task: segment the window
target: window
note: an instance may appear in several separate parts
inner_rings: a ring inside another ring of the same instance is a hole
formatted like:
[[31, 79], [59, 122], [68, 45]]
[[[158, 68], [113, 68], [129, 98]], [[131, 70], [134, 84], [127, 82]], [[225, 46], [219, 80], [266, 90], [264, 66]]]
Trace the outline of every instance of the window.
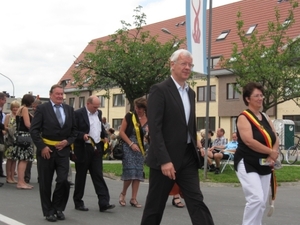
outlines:
[[81, 108], [85, 106], [85, 97], [79, 97], [79, 108]]
[[125, 94], [114, 94], [113, 97], [113, 106], [116, 107], [121, 106], [125, 106]]
[[115, 131], [119, 131], [122, 121], [122, 119], [113, 119], [112, 122], [113, 123], [112, 126], [115, 130]]
[[75, 108], [75, 98], [69, 98], [69, 105], [74, 108]]
[[230, 30], [225, 30], [224, 32], [223, 30], [216, 40], [219, 41], [220, 40], [224, 40], [227, 36], [229, 34]]
[[227, 84], [227, 99], [239, 99], [239, 95], [240, 95], [236, 89], [237, 89], [237, 84], [235, 83], [231, 83]]
[[[197, 87], [197, 100], [198, 102], [202, 102], [206, 101], [206, 88], [208, 87], [204, 86], [200, 86], [202, 87]], [[209, 101], [215, 101], [216, 99], [216, 86], [214, 85], [212, 86], [210, 86], [210, 97]]]
[[288, 18], [283, 22], [282, 26], [285, 27], [288, 25], [290, 25], [288, 24], [292, 21]]
[[300, 131], [300, 115], [283, 115], [283, 119], [286, 119], [294, 121], [295, 125], [295, 133], [299, 133]]
[[210, 62], [210, 68], [215, 68], [220, 60], [220, 56], [215, 56], [217, 57], [211, 57]]
[[245, 35], [249, 35], [253, 33], [253, 32], [257, 26], [257, 24], [250, 26], [248, 30]]
[[[206, 117], [197, 117], [197, 130], [205, 129], [206, 127]], [[210, 130], [214, 131], [215, 129], [215, 117], [209, 117], [208, 121], [209, 125], [208, 123], [209, 130]]]
[[231, 128], [231, 133], [236, 132], [237, 132], [236, 122], [237, 118], [238, 117], [231, 117], [231, 126], [232, 130]]
[[99, 95], [98, 97], [100, 101], [100, 108], [104, 108], [105, 106], [105, 97], [103, 95]]
[[7, 103], [6, 106], [7, 106], [6, 109], [9, 110], [10, 110], [11, 103]]

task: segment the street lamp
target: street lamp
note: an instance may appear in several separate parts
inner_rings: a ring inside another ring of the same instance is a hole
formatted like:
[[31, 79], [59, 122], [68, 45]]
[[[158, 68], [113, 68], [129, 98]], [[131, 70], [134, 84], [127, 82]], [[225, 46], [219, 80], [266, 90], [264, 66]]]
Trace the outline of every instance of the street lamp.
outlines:
[[166, 28], [162, 28], [161, 31], [165, 33], [173, 36], [175, 40], [173, 46], [174, 47], [176, 47], [179, 43], [179, 42], [178, 38], [167, 29]]
[[164, 28], [160, 29], [163, 30], [161, 31], [167, 34], [172, 35], [174, 37], [176, 36], [172, 34], [168, 29]]
[[8, 77], [5, 75], [1, 73], [0, 74], [1, 75], [5, 77], [12, 83], [13, 89], [13, 96], [10, 97], [16, 98], [15, 97], [15, 89], [13, 81]]

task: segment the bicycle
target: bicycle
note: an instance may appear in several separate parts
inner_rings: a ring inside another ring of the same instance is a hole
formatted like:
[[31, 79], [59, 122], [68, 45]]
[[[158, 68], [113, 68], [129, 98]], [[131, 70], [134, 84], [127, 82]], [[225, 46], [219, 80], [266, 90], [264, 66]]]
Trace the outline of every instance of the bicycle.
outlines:
[[290, 147], [286, 150], [286, 162], [291, 165], [295, 163], [296, 162], [298, 158], [299, 152], [298, 148], [300, 147], [300, 136], [296, 135], [292, 136], [298, 138], [298, 140], [297, 144], [294, 145]]

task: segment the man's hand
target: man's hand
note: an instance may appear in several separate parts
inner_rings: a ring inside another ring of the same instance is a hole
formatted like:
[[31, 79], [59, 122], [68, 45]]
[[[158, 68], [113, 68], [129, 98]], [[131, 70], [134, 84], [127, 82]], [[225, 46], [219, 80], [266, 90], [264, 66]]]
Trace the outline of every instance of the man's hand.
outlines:
[[55, 145], [55, 146], [58, 151], [61, 150], [67, 146], [68, 144], [67, 140], [62, 140], [62, 141]]
[[88, 141], [89, 139], [89, 135], [88, 134], [84, 134], [83, 139], [85, 140], [83, 141]]
[[174, 168], [173, 163], [169, 162], [170, 163], [162, 164], [161, 166], [161, 170], [163, 174], [173, 180], [177, 179], [176, 178], [175, 174], [176, 172]]
[[45, 159], [49, 159], [50, 158], [50, 154], [52, 151], [47, 145], [46, 147], [42, 149], [41, 154], [41, 156]]

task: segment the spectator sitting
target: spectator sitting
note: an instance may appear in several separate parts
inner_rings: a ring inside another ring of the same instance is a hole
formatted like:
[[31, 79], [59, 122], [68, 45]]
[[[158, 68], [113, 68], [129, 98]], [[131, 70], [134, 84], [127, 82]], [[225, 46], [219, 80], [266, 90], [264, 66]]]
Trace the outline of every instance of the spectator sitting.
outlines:
[[[224, 159], [228, 159], [231, 153], [229, 151], [228, 153], [229, 149], [232, 153], [234, 153], [238, 145], [237, 139], [237, 135], [235, 131], [233, 134], [232, 132], [232, 141], [227, 144], [224, 149], [221, 150], [221, 151], [214, 154], [214, 158], [216, 162], [217, 165], [217, 161], [219, 164], [221, 160]], [[226, 151], [227, 149], [228, 151]]]
[[226, 138], [224, 137], [225, 131], [223, 128], [218, 128], [216, 134], [217, 138], [213, 141], [212, 146], [212, 147], [208, 149], [207, 153], [209, 158], [214, 159], [216, 163], [215, 174], [219, 174], [220, 172], [220, 162], [221, 160], [219, 158], [215, 159], [214, 156], [217, 153], [222, 149], [225, 149], [227, 142]]
[[[205, 154], [205, 137], [206, 133], [205, 129], [201, 129], [203, 130], [200, 130], [200, 134], [201, 138], [200, 142], [202, 147], [204, 148], [201, 149], [200, 147], [201, 155], [203, 158]], [[207, 165], [210, 172], [216, 171], [215, 170], [216, 168], [215, 167], [213, 163], [212, 164], [212, 159], [208, 157], [207, 158]], [[209, 129], [207, 136], [208, 134], [208, 143], [207, 145], [209, 149], [212, 145], [211, 137], [215, 134], [210, 130]]]
[[111, 160], [115, 159], [113, 157], [113, 152], [112, 152], [114, 148], [118, 142], [117, 137], [115, 134], [115, 130], [113, 128], [109, 128], [108, 130], [109, 138], [109, 152], [107, 154], [109, 155], [108, 159]]

